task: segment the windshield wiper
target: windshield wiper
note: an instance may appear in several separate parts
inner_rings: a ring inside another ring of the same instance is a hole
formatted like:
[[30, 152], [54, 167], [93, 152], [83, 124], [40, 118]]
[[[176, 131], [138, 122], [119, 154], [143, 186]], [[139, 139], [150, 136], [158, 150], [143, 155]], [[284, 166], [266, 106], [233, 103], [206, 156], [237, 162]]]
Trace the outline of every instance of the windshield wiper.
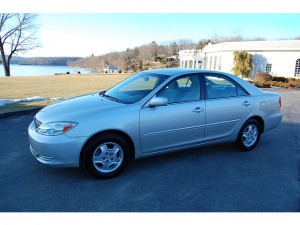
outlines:
[[117, 100], [116, 98], [105, 94], [106, 91], [102, 91], [104, 92], [100, 92], [99, 95], [104, 97], [113, 101], [118, 102], [118, 98]]

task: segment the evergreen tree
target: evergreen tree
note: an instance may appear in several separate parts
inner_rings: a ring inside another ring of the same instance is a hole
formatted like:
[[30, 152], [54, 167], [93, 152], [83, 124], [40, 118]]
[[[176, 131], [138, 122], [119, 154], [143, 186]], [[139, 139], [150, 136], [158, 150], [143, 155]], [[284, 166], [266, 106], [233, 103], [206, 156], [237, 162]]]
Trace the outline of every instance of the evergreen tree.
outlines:
[[249, 77], [250, 72], [252, 69], [252, 56], [246, 51], [234, 51], [234, 66], [232, 69], [233, 73], [236, 75], [242, 76], [243, 78], [245, 77]]

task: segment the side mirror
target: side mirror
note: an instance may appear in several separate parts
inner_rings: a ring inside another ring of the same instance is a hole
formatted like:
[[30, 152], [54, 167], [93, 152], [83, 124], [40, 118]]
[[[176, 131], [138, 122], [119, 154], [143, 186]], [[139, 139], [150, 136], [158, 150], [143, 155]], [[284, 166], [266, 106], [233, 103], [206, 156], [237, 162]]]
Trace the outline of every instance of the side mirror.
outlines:
[[150, 100], [148, 105], [150, 106], [148, 107], [166, 106], [168, 103], [168, 99], [164, 97], [155, 97]]

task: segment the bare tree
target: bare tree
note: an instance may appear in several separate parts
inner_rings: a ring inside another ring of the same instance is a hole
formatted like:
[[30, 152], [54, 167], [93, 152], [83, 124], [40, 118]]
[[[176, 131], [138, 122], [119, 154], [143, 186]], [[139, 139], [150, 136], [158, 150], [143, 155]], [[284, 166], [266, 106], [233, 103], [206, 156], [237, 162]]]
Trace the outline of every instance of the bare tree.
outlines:
[[203, 39], [199, 41], [196, 46], [196, 50], [201, 50], [212, 41], [208, 40], [210, 39]]
[[179, 39], [177, 42], [177, 46], [178, 46], [177, 50], [193, 49], [197, 46], [196, 45], [192, 40], [188, 39]]
[[260, 37], [256, 37], [254, 38], [248, 39], [246, 40], [253, 41], [266, 41], [266, 38]]
[[40, 44], [37, 39], [36, 34], [38, 27], [35, 21], [37, 14], [21, 13], [8, 14], [0, 14], [0, 48], [2, 60], [1, 59], [5, 72], [5, 76], [10, 76], [10, 62], [13, 55], [17, 55], [19, 53], [24, 53], [35, 48], [40, 47]]

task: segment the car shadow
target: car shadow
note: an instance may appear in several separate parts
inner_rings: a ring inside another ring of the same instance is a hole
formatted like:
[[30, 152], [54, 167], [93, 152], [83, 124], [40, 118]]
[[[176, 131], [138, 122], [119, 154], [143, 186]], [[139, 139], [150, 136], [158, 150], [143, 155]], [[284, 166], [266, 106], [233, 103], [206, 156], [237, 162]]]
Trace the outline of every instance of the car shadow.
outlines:
[[148, 157], [135, 160], [129, 165], [125, 172], [125, 173], [129, 175], [138, 173], [142, 171], [150, 170], [156, 170], [158, 171], [167, 167], [171, 169], [181, 167], [184, 165], [193, 164], [200, 164], [202, 160], [206, 161], [208, 157], [209, 158], [217, 158], [224, 154], [228, 155], [239, 155], [245, 152], [242, 152], [237, 149], [230, 143], [223, 144], [219, 144], [194, 148], [178, 151], [170, 152], [159, 155], [155, 155]]

